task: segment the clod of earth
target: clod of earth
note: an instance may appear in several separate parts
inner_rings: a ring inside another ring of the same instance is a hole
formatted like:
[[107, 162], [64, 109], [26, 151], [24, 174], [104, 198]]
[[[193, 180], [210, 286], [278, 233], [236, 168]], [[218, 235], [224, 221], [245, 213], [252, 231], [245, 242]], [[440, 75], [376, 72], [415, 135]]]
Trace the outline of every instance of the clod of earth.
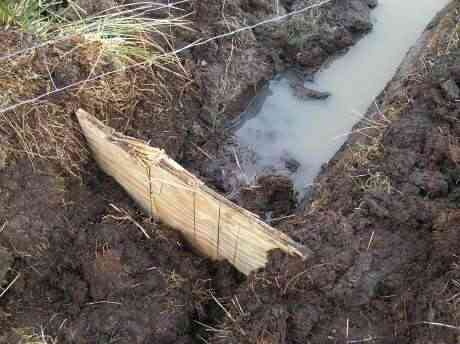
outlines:
[[312, 89], [300, 84], [298, 84], [293, 87], [295, 96], [296, 96], [302, 99], [310, 99], [308, 98], [321, 100], [329, 98], [332, 95], [328, 92], [324, 92]]
[[281, 157], [282, 162], [284, 162], [286, 169], [293, 173], [297, 172], [301, 165], [299, 161], [294, 158], [289, 156], [283, 155], [282, 159]]
[[367, 0], [368, 5], [370, 8], [374, 8], [378, 6], [378, 0]]
[[270, 175], [258, 177], [255, 184], [256, 185], [242, 188], [240, 192], [240, 205], [249, 210], [254, 212], [262, 218], [266, 218], [268, 213], [271, 218], [277, 218], [289, 215], [294, 211], [295, 201], [295, 193], [292, 181], [287, 176]]

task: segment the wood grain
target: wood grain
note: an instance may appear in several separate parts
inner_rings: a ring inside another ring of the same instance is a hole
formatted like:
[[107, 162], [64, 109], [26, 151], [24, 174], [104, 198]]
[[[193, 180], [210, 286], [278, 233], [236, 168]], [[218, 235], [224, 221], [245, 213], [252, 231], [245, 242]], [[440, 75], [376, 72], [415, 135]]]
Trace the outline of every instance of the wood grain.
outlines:
[[238, 206], [208, 187], [200, 180], [166, 155], [164, 151], [150, 146], [144, 142], [121, 134], [108, 127], [91, 115], [81, 109], [76, 112], [78, 120], [95, 158], [102, 170], [115, 179], [148, 214], [157, 218], [166, 224], [180, 231], [192, 246], [204, 255], [217, 260], [226, 259], [245, 275], [266, 265], [268, 251], [278, 248], [290, 254], [305, 258], [308, 250], [284, 234], [263, 222], [254, 214]]

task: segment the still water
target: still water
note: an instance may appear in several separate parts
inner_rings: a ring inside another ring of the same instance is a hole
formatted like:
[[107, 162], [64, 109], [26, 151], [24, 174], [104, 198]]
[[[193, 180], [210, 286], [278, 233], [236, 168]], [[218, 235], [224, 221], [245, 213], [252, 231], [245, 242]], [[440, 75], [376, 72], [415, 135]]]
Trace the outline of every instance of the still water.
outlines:
[[284, 160], [292, 158], [299, 162], [300, 166], [292, 176], [297, 190], [302, 194], [305, 187], [312, 183], [322, 165], [330, 160], [344, 142], [353, 125], [360, 119], [377, 96], [391, 79], [408, 50], [416, 41], [430, 21], [450, 0], [380, 0], [379, 5], [373, 12], [374, 29], [346, 53], [317, 74], [313, 83], [307, 83], [308, 87], [329, 92], [333, 95], [326, 100], [302, 100], [294, 96], [289, 80], [283, 76], [276, 77], [256, 98], [243, 116], [248, 118], [236, 132], [238, 142], [243, 146], [249, 146], [255, 153], [254, 159], [244, 160], [241, 167], [249, 178], [269, 172], [283, 172]]

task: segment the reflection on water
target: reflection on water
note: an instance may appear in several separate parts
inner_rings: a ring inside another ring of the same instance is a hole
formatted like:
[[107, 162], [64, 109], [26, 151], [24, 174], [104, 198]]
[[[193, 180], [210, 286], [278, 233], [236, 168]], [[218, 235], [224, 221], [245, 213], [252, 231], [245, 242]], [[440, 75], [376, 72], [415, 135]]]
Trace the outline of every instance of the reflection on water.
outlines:
[[252, 162], [245, 161], [242, 166], [248, 176], [253, 176], [284, 168], [286, 160], [297, 160], [301, 165], [293, 175], [296, 188], [301, 192], [305, 186], [312, 183], [322, 164], [329, 161], [345, 140], [347, 134], [392, 77], [407, 51], [415, 42], [434, 15], [446, 5], [450, 0], [380, 0], [379, 7], [373, 11], [374, 22], [374, 30], [360, 41], [347, 54], [333, 62], [328, 68], [318, 73], [314, 82], [306, 86], [331, 92], [332, 96], [326, 100], [302, 100], [294, 96], [289, 80], [284, 77], [275, 78], [256, 98], [245, 115], [246, 121], [237, 131], [236, 135], [240, 144], [249, 146], [255, 151], [256, 157]]

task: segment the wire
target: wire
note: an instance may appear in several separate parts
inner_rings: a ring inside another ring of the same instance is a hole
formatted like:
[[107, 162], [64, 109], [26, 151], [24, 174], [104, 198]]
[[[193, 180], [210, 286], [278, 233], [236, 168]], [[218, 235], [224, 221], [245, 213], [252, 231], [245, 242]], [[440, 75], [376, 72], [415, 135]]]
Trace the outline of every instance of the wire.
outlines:
[[[157, 56], [156, 58], [160, 58], [178, 54], [189, 49], [207, 44], [213, 41], [232, 36], [244, 31], [251, 30], [260, 26], [280, 21], [287, 18], [301, 14], [305, 12], [325, 5], [336, 0], [325, 0], [315, 4], [299, 9], [283, 15], [264, 20], [255, 24], [237, 29], [226, 33], [220, 34], [204, 40], [198, 40], [174, 51]], [[102, 73], [90, 78], [85, 79], [48, 92], [42, 94], [34, 98], [28, 99], [2, 109], [0, 109], [0, 114], [14, 110], [21, 106], [37, 102], [42, 99], [89, 82], [98, 80], [110, 75], [122, 72], [149, 64], [149, 61], [143, 61], [108, 72]]]
[[[182, 0], [172, 3], [166, 4], [146, 3], [143, 7], [139, 7], [132, 9], [124, 10], [111, 15], [112, 16], [118, 16], [128, 14], [131, 12], [135, 12], [137, 13], [141, 10], [145, 10], [143, 14], [153, 11], [160, 10], [166, 8], [176, 8], [177, 5], [189, 2], [192, 0]], [[10, 59], [17, 56], [34, 50], [43, 47], [50, 45], [73, 38], [79, 36], [79, 34], [69, 35], [60, 37], [56, 39], [47, 41], [27, 48], [15, 51], [15, 52], [3, 55], [0, 56], [0, 61]], [[123, 5], [116, 8], [120, 8], [135, 5], [143, 4], [145, 3], [134, 3], [136, 4], [131, 4]], [[103, 13], [107, 12], [108, 10], [101, 12], [101, 15], [89, 19], [96, 19], [101, 18]], [[158, 6], [153, 8], [154, 4]]]

